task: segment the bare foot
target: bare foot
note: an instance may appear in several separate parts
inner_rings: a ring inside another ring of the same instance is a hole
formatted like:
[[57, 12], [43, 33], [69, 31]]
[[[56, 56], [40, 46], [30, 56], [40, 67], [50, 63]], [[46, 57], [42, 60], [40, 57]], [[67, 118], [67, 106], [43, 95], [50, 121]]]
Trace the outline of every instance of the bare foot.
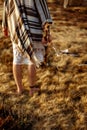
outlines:
[[18, 89], [17, 92], [18, 95], [21, 95], [22, 94], [24, 90], [22, 89]]

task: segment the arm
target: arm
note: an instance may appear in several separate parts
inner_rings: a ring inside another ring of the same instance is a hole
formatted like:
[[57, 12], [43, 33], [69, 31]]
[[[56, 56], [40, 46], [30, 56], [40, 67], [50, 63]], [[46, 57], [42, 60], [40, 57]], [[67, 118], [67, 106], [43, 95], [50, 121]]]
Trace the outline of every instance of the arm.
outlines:
[[2, 29], [4, 36], [8, 36], [8, 28], [7, 19], [6, 6], [6, 2], [4, 2], [3, 11], [2, 26]]
[[43, 31], [42, 43], [45, 45], [47, 45], [48, 42], [51, 42], [52, 38], [51, 39], [50, 28], [50, 24], [48, 23], [47, 22], [44, 26]]
[[49, 12], [46, 0], [34, 0], [36, 7], [37, 10], [41, 21], [42, 22], [43, 34], [43, 36], [42, 41], [45, 45], [46, 43], [51, 41], [50, 30], [50, 25], [52, 24], [52, 20], [50, 14], [50, 12]]

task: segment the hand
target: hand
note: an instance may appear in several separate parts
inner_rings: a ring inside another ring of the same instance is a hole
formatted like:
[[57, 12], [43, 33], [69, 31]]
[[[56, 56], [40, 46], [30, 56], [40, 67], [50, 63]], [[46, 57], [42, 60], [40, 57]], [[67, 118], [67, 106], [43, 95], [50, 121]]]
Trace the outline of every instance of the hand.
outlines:
[[48, 37], [48, 42], [51, 42], [52, 40], [52, 36], [50, 34]]
[[4, 36], [8, 37], [8, 29], [6, 28], [3, 29]]
[[45, 44], [49, 43], [48, 42], [44, 36], [42, 39], [42, 43]]
[[47, 38], [43, 37], [42, 40], [42, 42], [45, 46], [48, 42], [49, 44], [52, 40], [52, 39], [51, 35], [48, 35]]

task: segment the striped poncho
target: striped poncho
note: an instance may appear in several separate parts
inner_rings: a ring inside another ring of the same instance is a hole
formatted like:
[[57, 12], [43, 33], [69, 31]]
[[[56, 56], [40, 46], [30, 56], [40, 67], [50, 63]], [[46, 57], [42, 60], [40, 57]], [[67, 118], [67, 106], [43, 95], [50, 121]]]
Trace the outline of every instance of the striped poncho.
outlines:
[[5, 0], [4, 5], [3, 18], [2, 27], [4, 28], [8, 28], [11, 39], [11, 41], [18, 44], [19, 42], [20, 44], [22, 49], [28, 53], [30, 57], [32, 55], [33, 49], [32, 43], [36, 42], [37, 44], [41, 41], [43, 33], [43, 27], [45, 23], [47, 23], [51, 24], [52, 22], [52, 21], [47, 5], [46, 0]]

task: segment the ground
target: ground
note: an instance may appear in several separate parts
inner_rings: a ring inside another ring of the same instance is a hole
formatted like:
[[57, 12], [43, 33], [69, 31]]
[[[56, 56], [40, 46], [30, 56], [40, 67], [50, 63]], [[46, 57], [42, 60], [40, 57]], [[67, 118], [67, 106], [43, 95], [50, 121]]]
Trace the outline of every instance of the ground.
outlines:
[[[29, 87], [27, 75], [27, 67], [23, 66], [23, 82], [25, 89], [24, 93], [18, 97], [15, 92], [16, 91], [16, 87], [13, 76], [12, 71], [12, 62], [13, 58], [12, 53], [12, 46], [9, 38], [5, 38], [0, 31], [0, 104], [0, 126], [1, 130], [12, 130], [16, 129], [21, 130], [74, 130], [87, 130], [87, 7], [71, 7], [64, 9], [58, 5], [54, 4], [49, 4], [49, 8], [53, 19], [53, 24], [51, 28], [52, 42], [49, 46], [47, 56], [48, 59], [47, 64], [44, 68], [44, 66], [37, 69], [37, 84], [39, 84], [41, 88], [40, 96], [36, 94], [32, 97], [29, 96]], [[1, 31], [2, 13], [2, 3], [0, 6], [0, 29]]]

